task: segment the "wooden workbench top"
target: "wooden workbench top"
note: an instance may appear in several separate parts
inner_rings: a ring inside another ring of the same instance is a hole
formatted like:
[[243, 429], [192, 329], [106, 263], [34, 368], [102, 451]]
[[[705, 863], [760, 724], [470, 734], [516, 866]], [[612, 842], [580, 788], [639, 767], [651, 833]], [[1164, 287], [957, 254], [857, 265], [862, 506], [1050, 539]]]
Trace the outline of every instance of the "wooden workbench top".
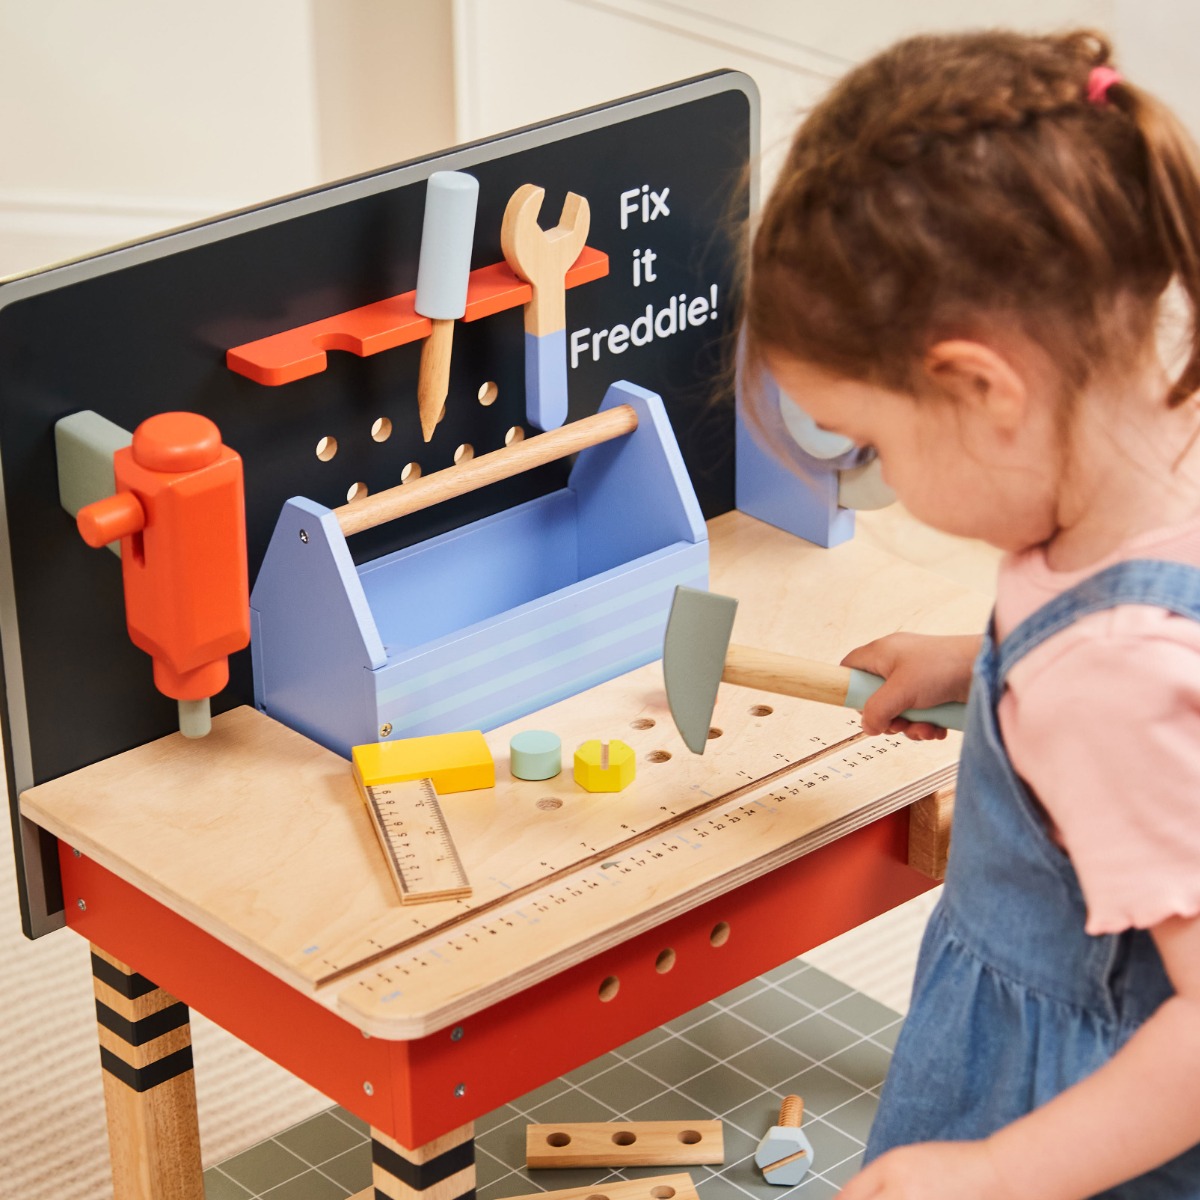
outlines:
[[[401, 907], [346, 761], [250, 708], [218, 716], [210, 737], [193, 742], [175, 734], [28, 791], [20, 798], [24, 815], [268, 970], [378, 1037], [412, 1038], [440, 1028], [925, 795], [953, 777], [959, 737], [919, 744], [899, 738], [864, 738], [855, 713], [724, 685], [712, 723], [719, 730], [702, 758], [689, 754], [673, 728], [657, 662], [486, 735], [497, 764], [496, 789], [443, 797], [443, 809], [474, 890], [470, 898]], [[981, 628], [990, 602], [985, 593], [914, 565], [878, 545], [887, 521], [833, 551], [817, 549], [737, 512], [712, 521], [712, 589], [740, 597], [735, 641], [836, 661], [856, 644], [898, 629], [955, 633]], [[569, 772], [573, 746], [593, 737], [623, 739], [637, 752], [638, 779], [620, 795], [591, 795], [576, 786]], [[509, 778], [507, 739], [522, 728], [549, 728], [563, 738], [565, 770], [557, 779], [534, 783]]]

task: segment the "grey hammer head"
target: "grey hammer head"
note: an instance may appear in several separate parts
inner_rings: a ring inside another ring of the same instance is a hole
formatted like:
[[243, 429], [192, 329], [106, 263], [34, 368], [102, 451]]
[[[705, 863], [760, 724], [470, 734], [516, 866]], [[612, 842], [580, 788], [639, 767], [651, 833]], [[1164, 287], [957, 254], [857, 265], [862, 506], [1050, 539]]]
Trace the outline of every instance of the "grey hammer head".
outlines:
[[737, 608], [737, 599], [680, 585], [676, 587], [665, 634], [663, 654], [663, 674], [669, 706], [679, 733], [690, 750], [698, 754], [704, 753]]

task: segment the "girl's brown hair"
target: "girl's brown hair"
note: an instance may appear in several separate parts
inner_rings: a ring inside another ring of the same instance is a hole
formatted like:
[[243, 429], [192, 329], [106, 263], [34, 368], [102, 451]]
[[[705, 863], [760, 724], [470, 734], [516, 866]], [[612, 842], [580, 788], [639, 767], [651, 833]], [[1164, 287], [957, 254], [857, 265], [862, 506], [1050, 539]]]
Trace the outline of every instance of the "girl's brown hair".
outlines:
[[990, 321], [1007, 321], [1046, 348], [1069, 383], [1079, 386], [1098, 369], [1118, 363], [1152, 336], [1159, 300], [1173, 278], [1179, 281], [1192, 306], [1187, 361], [1167, 397], [1174, 405], [1200, 387], [1200, 242], [1200, 171], [1194, 146], [1168, 108], [1120, 78], [1095, 100], [1087, 98], [1091, 71], [1110, 62], [1110, 43], [1090, 30], [1040, 37], [998, 31], [905, 40], [852, 71], [837, 84], [800, 127], [753, 236], [744, 321], [750, 360], [774, 350], [849, 377], [912, 393], [920, 390], [921, 364], [928, 347], [947, 336], [985, 336]]

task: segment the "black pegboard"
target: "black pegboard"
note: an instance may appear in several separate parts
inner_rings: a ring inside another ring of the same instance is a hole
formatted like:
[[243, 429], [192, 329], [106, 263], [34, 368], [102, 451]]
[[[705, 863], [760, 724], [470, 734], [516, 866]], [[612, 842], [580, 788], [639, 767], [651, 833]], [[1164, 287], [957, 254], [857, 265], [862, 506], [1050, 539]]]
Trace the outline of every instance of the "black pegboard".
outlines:
[[[440, 169], [467, 169], [481, 183], [472, 267], [501, 261], [500, 224], [508, 197], [526, 181], [546, 188], [541, 225], [555, 224], [567, 190], [587, 196], [592, 216], [588, 244], [610, 255], [609, 277], [567, 292], [567, 333], [592, 330], [569, 376], [571, 420], [593, 413], [610, 382], [625, 377], [662, 395], [707, 518], [733, 508], [733, 410], [722, 384], [730, 327], [735, 254], [747, 212], [746, 175], [758, 128], [754, 87], [742, 74], [721, 73], [281, 201], [0, 286], [0, 448], [12, 582], [0, 621], [5, 667], [5, 739], [26, 933], [52, 928], [59, 899], [50, 839], [21, 831], [15, 799], [20, 790], [169, 733], [177, 721], [175, 705], [152, 689], [150, 660], [125, 637], [120, 571], [112, 554], [87, 549], [58, 501], [53, 426], [59, 418], [90, 408], [129, 430], [155, 412], [183, 409], [205, 413], [244, 460], [251, 581], [284, 500], [300, 494], [336, 508], [356, 481], [375, 492], [394, 485], [410, 460], [427, 472], [448, 466], [461, 442], [481, 453], [498, 448], [512, 425], [524, 425], [522, 311], [517, 309], [456, 327], [447, 414], [429, 446], [421, 441], [415, 394], [420, 342], [366, 358], [331, 351], [325, 372], [278, 387], [264, 387], [225, 368], [226, 349], [414, 288], [427, 174]], [[361, 562], [562, 486], [570, 464], [559, 462], [354, 537], [350, 547]], [[673, 296], [716, 298], [716, 317], [615, 353], [593, 335], [661, 311]], [[214, 702], [214, 712], [254, 701], [248, 650], [231, 659], [232, 683]], [[336, 437], [339, 452], [326, 463], [314, 451], [320, 437]], [[634, 255], [651, 250], [650, 274], [635, 285]], [[381, 416], [392, 421], [392, 437], [376, 443], [370, 427]], [[475, 396], [487, 381], [498, 385], [498, 400], [485, 408]]]

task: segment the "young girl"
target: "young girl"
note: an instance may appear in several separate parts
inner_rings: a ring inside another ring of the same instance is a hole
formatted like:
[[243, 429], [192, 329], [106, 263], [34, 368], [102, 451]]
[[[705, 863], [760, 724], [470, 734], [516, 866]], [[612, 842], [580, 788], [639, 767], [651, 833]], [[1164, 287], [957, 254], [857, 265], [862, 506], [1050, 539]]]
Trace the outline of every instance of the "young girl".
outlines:
[[[1200, 175], [1192, 146], [1163, 106], [1115, 73], [1104, 38], [1084, 32], [1051, 38], [994, 33], [909, 39], [850, 73], [802, 125], [754, 236], [745, 317], [748, 352], [819, 425], [877, 449], [885, 478], [916, 517], [948, 532], [981, 538], [1006, 551], [992, 626], [982, 639], [893, 635], [854, 651], [845, 661], [887, 677], [863, 715], [864, 729], [935, 737], [939, 731], [896, 718], [905, 708], [970, 697], [948, 879], [922, 946], [910, 1015], [899, 1041], [861, 1173], [840, 1193], [845, 1200], [891, 1197], [1028, 1200], [1200, 1198], [1200, 411], [1192, 395], [1200, 383]], [[1187, 363], [1171, 378], [1156, 353], [1156, 324], [1170, 283], [1190, 301]]]

